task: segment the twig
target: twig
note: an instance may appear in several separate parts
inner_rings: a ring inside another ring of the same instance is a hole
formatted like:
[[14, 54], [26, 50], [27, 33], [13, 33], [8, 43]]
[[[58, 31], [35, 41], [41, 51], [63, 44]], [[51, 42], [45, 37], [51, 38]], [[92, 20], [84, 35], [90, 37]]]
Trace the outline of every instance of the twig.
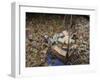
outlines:
[[69, 58], [69, 53], [70, 41], [70, 29], [72, 26], [72, 14], [70, 17], [70, 24], [68, 26], [68, 36], [69, 34], [68, 38], [68, 42], [67, 51], [66, 55], [65, 64], [68, 64]]

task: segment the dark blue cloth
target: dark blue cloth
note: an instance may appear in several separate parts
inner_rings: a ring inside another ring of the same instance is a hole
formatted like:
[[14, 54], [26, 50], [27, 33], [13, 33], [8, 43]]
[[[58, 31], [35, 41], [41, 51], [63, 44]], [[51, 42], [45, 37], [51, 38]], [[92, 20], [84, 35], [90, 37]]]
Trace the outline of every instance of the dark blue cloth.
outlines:
[[47, 56], [47, 61], [48, 65], [53, 66], [55, 66], [64, 65], [64, 64], [60, 59], [55, 56], [52, 55], [50, 51]]

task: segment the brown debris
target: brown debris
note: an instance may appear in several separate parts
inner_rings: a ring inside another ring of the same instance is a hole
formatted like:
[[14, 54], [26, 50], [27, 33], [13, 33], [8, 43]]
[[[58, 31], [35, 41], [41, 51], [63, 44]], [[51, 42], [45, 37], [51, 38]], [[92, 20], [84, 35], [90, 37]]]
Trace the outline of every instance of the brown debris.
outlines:
[[[26, 19], [26, 67], [43, 66], [48, 66], [46, 59], [47, 55], [47, 52], [50, 47], [51, 46], [47, 44], [44, 39], [44, 36], [47, 35], [50, 37], [54, 36], [56, 32], [57, 33], [60, 33], [64, 31], [67, 29], [68, 29], [67, 26], [68, 28], [67, 24], [67, 20], [65, 18], [65, 24], [66, 24], [64, 27], [63, 20], [63, 16], [65, 15], [59, 15], [53, 14], [55, 15], [45, 14], [37, 14], [33, 13], [29, 14], [27, 12]], [[71, 28], [70, 26], [69, 29], [71, 30], [67, 30], [68, 32], [70, 31], [70, 40], [75, 40], [72, 42], [70, 42], [68, 56], [69, 54], [68, 64], [74, 65], [75, 64], [89, 64], [89, 53], [90, 55], [89, 50], [89, 19], [86, 18], [86, 17], [79, 15], [81, 16], [75, 15], [73, 15], [72, 24]], [[64, 44], [58, 42], [57, 46], [61, 48], [62, 50], [63, 48], [67, 49], [69, 47], [67, 47], [69, 43], [65, 42]], [[65, 34], [66, 36], [67, 34], [65, 32], [64, 32]], [[65, 16], [70, 16], [71, 15], [67, 15]], [[67, 17], [69, 18], [71, 17]], [[66, 38], [67, 40], [67, 37]]]

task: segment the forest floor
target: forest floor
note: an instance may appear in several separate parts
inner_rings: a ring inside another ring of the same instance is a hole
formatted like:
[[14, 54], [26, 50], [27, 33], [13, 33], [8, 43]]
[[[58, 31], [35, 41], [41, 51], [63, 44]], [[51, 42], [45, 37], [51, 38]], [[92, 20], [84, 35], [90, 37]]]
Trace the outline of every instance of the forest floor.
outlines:
[[[70, 18], [71, 15], [67, 15], [66, 13], [66, 19], [64, 14], [51, 14], [33, 13], [26, 13], [26, 43], [25, 41], [26, 49], [26, 67], [46, 66], [65, 65], [65, 64], [68, 65], [86, 64], [89, 64], [89, 49], [90, 51], [89, 46], [90, 46], [89, 41], [89, 26], [90, 28], [89, 21], [89, 16], [81, 15], [72, 15], [72, 21]], [[60, 33], [65, 30], [68, 31], [70, 38], [74, 40], [74, 43], [68, 43], [68, 45], [59, 43], [57, 43], [57, 47], [58, 46], [61, 48], [66, 47], [66, 53], [68, 54], [67, 59], [68, 57], [67, 61], [61, 61], [57, 56], [50, 54], [53, 53], [50, 49], [51, 45], [45, 42], [44, 36], [47, 35], [50, 37], [53, 37], [55, 34]], [[70, 19], [71, 21], [71, 26], [70, 23]]]

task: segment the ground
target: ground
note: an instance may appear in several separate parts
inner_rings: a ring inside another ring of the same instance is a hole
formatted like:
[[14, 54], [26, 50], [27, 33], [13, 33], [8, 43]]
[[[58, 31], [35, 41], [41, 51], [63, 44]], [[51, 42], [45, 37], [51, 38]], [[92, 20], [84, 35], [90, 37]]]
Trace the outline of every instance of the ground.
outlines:
[[[67, 65], [85, 64], [89, 64], [89, 46], [89, 26], [90, 28], [89, 21], [89, 16], [87, 15], [80, 15], [56, 14], [38, 13], [26, 13], [26, 67], [46, 66]], [[56, 34], [60, 33], [65, 30], [68, 31], [69, 35], [70, 38], [74, 40], [74, 43], [70, 43], [70, 40], [68, 44], [57, 43], [56, 45], [60, 47], [62, 49], [64, 48], [67, 54], [64, 60], [64, 61], [58, 58], [57, 56], [51, 54], [54, 52], [51, 50], [51, 46], [53, 45], [47, 44], [49, 43], [45, 41], [44, 36], [47, 35], [51, 38]]]

